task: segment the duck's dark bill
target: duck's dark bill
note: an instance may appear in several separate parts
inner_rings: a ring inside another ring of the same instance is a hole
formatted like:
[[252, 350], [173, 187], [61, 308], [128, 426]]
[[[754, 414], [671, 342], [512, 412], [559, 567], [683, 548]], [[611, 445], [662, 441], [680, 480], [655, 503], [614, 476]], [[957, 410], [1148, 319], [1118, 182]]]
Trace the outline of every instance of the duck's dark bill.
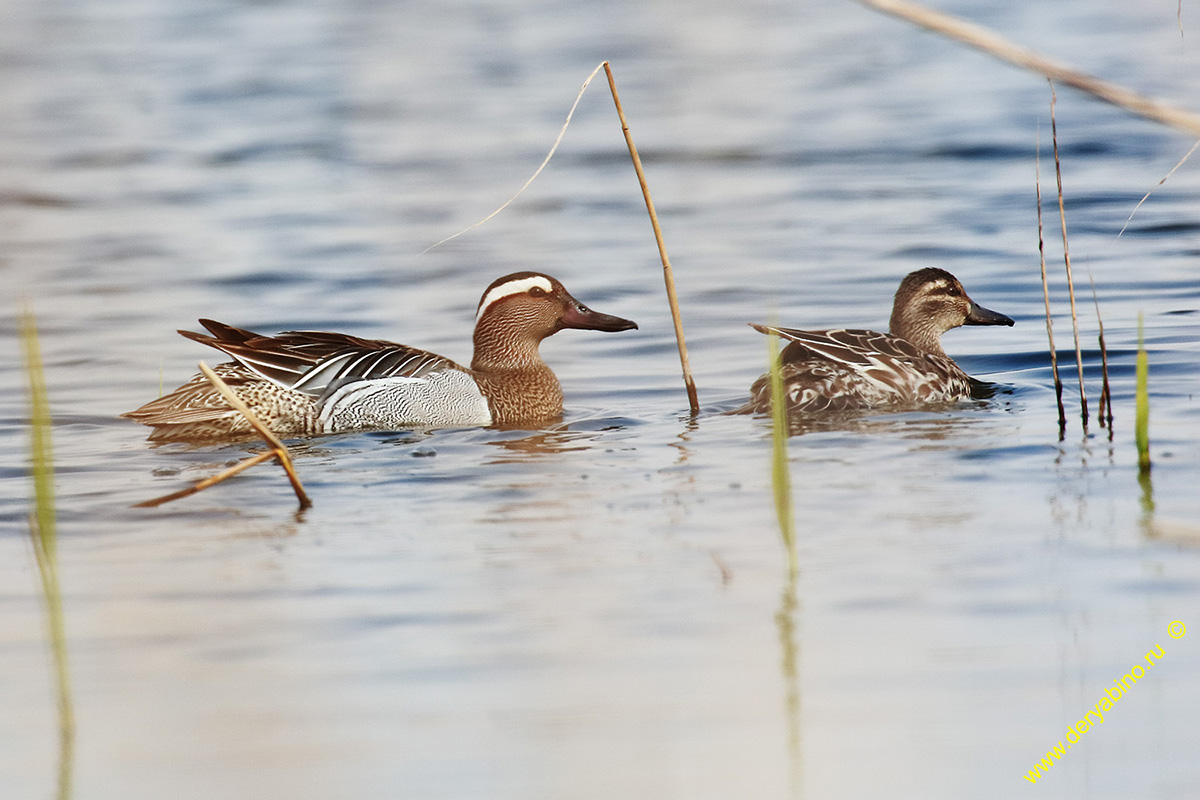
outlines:
[[595, 312], [580, 304], [570, 303], [560, 318], [561, 327], [615, 332], [639, 328], [637, 324], [630, 320], [611, 315]]
[[964, 324], [969, 325], [995, 325], [1014, 326], [1014, 320], [1007, 316], [982, 307], [973, 302], [971, 308], [965, 320]]

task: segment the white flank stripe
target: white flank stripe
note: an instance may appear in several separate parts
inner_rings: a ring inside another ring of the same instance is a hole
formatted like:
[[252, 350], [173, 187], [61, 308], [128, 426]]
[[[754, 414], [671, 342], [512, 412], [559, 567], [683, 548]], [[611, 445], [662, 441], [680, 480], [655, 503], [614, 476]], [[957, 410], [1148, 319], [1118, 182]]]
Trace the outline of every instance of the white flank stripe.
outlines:
[[534, 287], [540, 287], [549, 294], [554, 289], [548, 279], [542, 276], [531, 277], [507, 282], [490, 290], [481, 301], [476, 321], [480, 319], [486, 310], [493, 304], [504, 297], [525, 292]]
[[313, 368], [291, 387], [298, 391], [308, 391], [309, 387], [315, 385], [320, 381], [328, 382], [332, 376], [353, 354], [348, 353], [336, 356]]

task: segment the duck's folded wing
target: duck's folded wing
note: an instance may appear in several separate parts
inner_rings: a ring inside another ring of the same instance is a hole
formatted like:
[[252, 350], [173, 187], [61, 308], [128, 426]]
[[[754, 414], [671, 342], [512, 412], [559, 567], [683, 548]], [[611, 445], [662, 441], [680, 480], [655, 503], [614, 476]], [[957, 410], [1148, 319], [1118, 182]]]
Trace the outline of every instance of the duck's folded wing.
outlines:
[[881, 359], [887, 360], [894, 359], [904, 360], [921, 359], [925, 354], [905, 339], [889, 334], [866, 330], [841, 329], [829, 330], [804, 330], [752, 324], [754, 328], [763, 333], [773, 333], [789, 341], [788, 347], [796, 358], [806, 351], [820, 358], [841, 363], [855, 370], [878, 365]]
[[275, 336], [264, 336], [209, 320], [199, 320], [213, 336], [180, 330], [181, 335], [225, 352], [253, 372], [274, 383], [320, 398], [351, 382], [401, 377], [420, 378], [445, 370], [466, 371], [451, 360], [423, 350], [383, 340], [374, 340], [336, 333], [305, 331], [288, 331]]
[[[920, 375], [928, 370], [929, 357], [908, 341], [890, 334], [866, 330], [835, 329], [813, 331], [753, 325], [763, 333], [773, 332], [789, 342], [779, 357], [786, 370], [813, 372], [813, 386], [828, 381], [839, 393], [863, 395], [862, 405], [877, 405], [898, 398], [907, 398], [911, 393], [909, 378], [914, 374]], [[838, 371], [857, 376], [857, 380], [836, 377]]]

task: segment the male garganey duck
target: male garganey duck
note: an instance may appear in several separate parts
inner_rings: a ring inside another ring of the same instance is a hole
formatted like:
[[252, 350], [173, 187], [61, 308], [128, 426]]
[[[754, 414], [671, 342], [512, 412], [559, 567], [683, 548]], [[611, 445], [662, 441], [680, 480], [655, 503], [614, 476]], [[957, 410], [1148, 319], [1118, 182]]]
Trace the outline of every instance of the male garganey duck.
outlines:
[[[593, 311], [572, 297], [557, 279], [535, 272], [517, 272], [494, 281], [484, 293], [478, 307], [474, 333], [474, 354], [470, 370], [442, 356], [400, 344], [335, 333], [297, 331], [265, 336], [209, 320], [199, 320], [212, 335], [179, 330], [183, 336], [222, 351], [235, 359], [213, 369], [272, 431], [287, 436], [307, 436], [357, 430], [500, 425], [549, 421], [562, 415], [563, 397], [558, 379], [539, 354], [540, 341], [564, 328], [618, 331], [638, 328], [633, 321]], [[173, 392], [123, 415], [154, 428], [150, 438], [157, 441], [210, 439], [248, 434], [251, 430], [242, 415], [230, 407], [205, 377], [199, 374]]]
[[[789, 341], [780, 356], [789, 412], [802, 414], [870, 409], [912, 409], [971, 397], [971, 378], [941, 349], [941, 334], [963, 325], [1014, 325], [1012, 318], [984, 308], [972, 301], [956, 278], [944, 269], [924, 268], [905, 276], [896, 293], [888, 333], [860, 330], [832, 330], [808, 331], [751, 324], [762, 333], [772, 332]], [[742, 413], [768, 412], [771, 407], [770, 375], [763, 375], [752, 385], [750, 402], [738, 411]]]

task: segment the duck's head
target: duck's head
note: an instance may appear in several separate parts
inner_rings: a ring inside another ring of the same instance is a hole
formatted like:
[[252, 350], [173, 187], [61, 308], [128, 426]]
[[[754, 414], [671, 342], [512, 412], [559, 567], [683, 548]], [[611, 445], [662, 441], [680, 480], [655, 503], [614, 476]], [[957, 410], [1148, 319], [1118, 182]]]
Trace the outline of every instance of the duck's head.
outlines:
[[896, 293], [889, 329], [892, 334], [905, 338], [928, 352], [942, 353], [940, 342], [941, 335], [951, 329], [964, 325], [1014, 325], [1014, 321], [1007, 316], [980, 306], [970, 298], [957, 278], [946, 270], [930, 267], [912, 272], [903, 279]]
[[630, 320], [594, 311], [573, 297], [557, 279], [541, 273], [525, 271], [504, 276], [495, 281], [484, 291], [478, 307], [475, 331], [476, 356], [480, 349], [502, 351], [506, 348], [535, 348], [541, 340], [565, 328], [573, 328], [614, 332], [638, 328], [637, 324]]

